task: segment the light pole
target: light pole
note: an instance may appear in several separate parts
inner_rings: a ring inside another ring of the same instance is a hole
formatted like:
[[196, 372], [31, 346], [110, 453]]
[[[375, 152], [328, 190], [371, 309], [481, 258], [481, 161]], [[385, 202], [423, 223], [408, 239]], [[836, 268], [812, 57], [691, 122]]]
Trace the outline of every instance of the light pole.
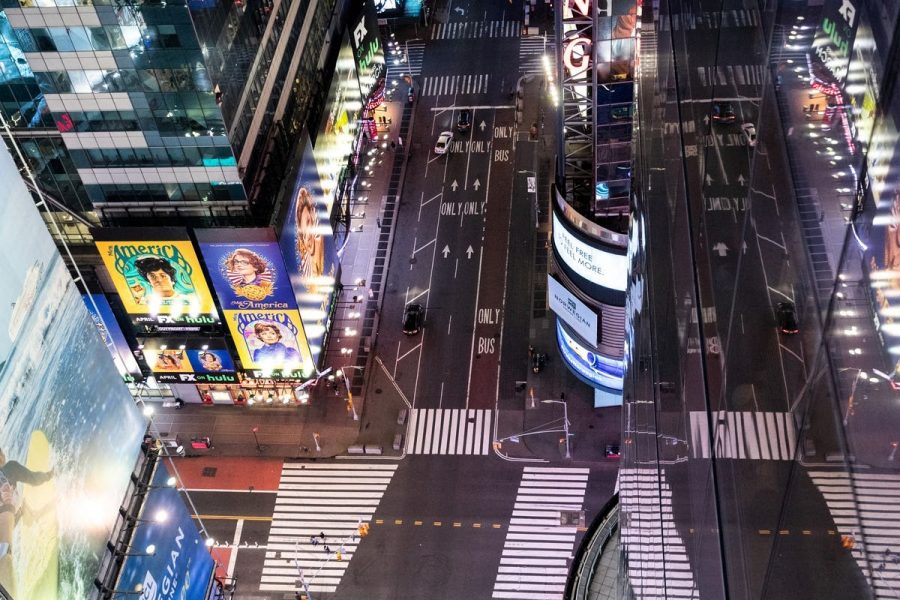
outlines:
[[569, 436], [569, 422], [567, 416], [567, 402], [563, 400], [542, 400], [541, 402], [546, 404], [553, 403], [562, 404], [564, 408], [564, 431], [566, 446], [566, 459], [571, 459]]
[[336, 376], [344, 382], [348, 395], [348, 402], [352, 412], [353, 421], [358, 421], [359, 419], [357, 412], [356, 412], [352, 393], [348, 379], [344, 372], [344, 369], [349, 368], [360, 368], [362, 367], [350, 366], [341, 368], [336, 371]]

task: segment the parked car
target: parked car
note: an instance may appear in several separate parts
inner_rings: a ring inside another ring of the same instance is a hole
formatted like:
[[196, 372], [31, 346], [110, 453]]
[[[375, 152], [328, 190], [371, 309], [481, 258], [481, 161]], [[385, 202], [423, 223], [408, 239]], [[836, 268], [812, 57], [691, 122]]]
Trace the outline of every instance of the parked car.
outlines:
[[620, 445], [606, 445], [605, 454], [606, 458], [613, 458], [617, 459], [621, 457]]
[[754, 147], [757, 143], [757, 132], [754, 123], [744, 123], [741, 128], [745, 139], [747, 143], [750, 147]]
[[421, 328], [424, 314], [424, 308], [419, 304], [409, 304], [404, 308], [403, 319], [403, 333], [407, 335], [414, 335], [418, 333]]
[[736, 115], [730, 102], [717, 102], [713, 104], [711, 117], [714, 122], [721, 123], [733, 123], [736, 119]]
[[460, 111], [457, 122], [457, 130], [460, 132], [465, 132], [469, 130], [471, 126], [471, 113], [469, 109], [464, 109]]
[[792, 335], [799, 333], [799, 328], [796, 316], [795, 306], [793, 302], [779, 302], [776, 307], [776, 312], [779, 330], [785, 334]]
[[451, 131], [443, 131], [439, 136], [436, 143], [434, 150], [435, 154], [440, 155], [445, 154], [449, 152], [450, 143], [452, 142], [453, 134]]

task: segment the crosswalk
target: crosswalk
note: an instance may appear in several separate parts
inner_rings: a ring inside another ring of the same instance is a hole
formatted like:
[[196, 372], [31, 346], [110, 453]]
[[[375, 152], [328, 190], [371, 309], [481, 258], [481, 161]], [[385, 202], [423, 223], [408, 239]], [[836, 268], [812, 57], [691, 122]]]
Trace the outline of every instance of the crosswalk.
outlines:
[[403, 75], [409, 74], [413, 76], [417, 76], [421, 75], [425, 49], [425, 41], [407, 41], [401, 46], [405, 60], [399, 61], [395, 65], [393, 58], [387, 56], [387, 80], [399, 79]]
[[490, 453], [492, 440], [493, 411], [488, 409], [413, 409], [410, 419], [408, 433], [407, 454], [463, 455], [486, 455]]
[[568, 571], [567, 563], [573, 552], [577, 531], [574, 525], [561, 526], [560, 510], [581, 511], [589, 474], [588, 468], [565, 468], [525, 467], [522, 476], [501, 557], [499, 569], [492, 596], [496, 599], [528, 599], [562, 600]]
[[434, 96], [460, 94], [487, 94], [490, 74], [481, 74], [473, 75], [451, 75], [424, 77], [422, 88], [421, 96]]
[[519, 52], [519, 71], [527, 75], [540, 75], [544, 73], [544, 61], [543, 56], [547, 55], [553, 67], [555, 54], [554, 47], [554, 36], [551, 34], [541, 36], [531, 36], [520, 39]]
[[755, 10], [741, 9], [725, 10], [711, 12], [704, 12], [697, 14], [671, 14], [671, 22], [668, 18], [660, 20], [659, 27], [661, 31], [667, 31], [671, 29], [678, 30], [714, 29], [737, 28], [754, 28], [760, 26], [759, 12]]
[[676, 528], [672, 508], [672, 491], [664, 472], [653, 469], [620, 469], [618, 477], [620, 499], [621, 521], [620, 542], [625, 551], [629, 578], [637, 598], [676, 598], [699, 599], [700, 595], [693, 574], [684, 543]]
[[521, 23], [517, 21], [476, 21], [474, 22], [460, 22], [438, 23], [432, 26], [431, 35], [431, 40], [465, 39], [476, 38], [508, 38], [519, 37], [521, 32]]
[[823, 495], [839, 534], [853, 537], [854, 543], [851, 553], [875, 592], [875, 598], [896, 599], [900, 583], [900, 511], [897, 499], [900, 495], [900, 475], [868, 472], [856, 472], [851, 475], [843, 471], [830, 471], [820, 470], [807, 473]]
[[[299, 592], [301, 569], [310, 592], [335, 592], [359, 542], [355, 535], [359, 524], [369, 522], [395, 472], [397, 464], [363, 463], [284, 463], [260, 581], [260, 591]], [[325, 532], [326, 539], [311, 543], [311, 536], [317, 536]], [[337, 560], [337, 551], [342, 553], [341, 560]], [[327, 543], [330, 553], [324, 551]]]
[[[704, 411], [691, 411], [690, 416], [690, 437], [693, 458], [711, 458], [713, 450], [717, 458], [761, 460], [794, 460], [797, 444], [797, 433], [792, 414], [787, 412], [719, 411], [715, 411], [709, 416]], [[714, 434], [710, 437], [710, 423], [712, 424]]]
[[763, 84], [766, 74], [764, 65], [719, 65], [712, 67], [697, 67], [697, 73], [703, 86], [759, 86]]

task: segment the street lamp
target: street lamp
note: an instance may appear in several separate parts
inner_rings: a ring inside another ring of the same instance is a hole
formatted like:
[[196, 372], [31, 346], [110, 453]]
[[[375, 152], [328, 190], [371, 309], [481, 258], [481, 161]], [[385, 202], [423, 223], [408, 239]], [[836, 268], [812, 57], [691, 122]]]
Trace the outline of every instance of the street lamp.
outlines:
[[356, 412], [352, 394], [350, 387], [349, 381], [345, 374], [343, 370], [345, 368], [352, 368], [350, 367], [344, 367], [336, 371], [336, 376], [343, 381], [348, 393], [348, 402], [351, 409], [352, 415], [354, 421], [358, 421], [359, 419], [357, 412]]
[[549, 399], [547, 400], [543, 400], [540, 402], [547, 404], [553, 403], [562, 404], [564, 408], [564, 431], [566, 446], [566, 459], [571, 459], [569, 436], [569, 423], [567, 415], [567, 402], [563, 400], [555, 400]]

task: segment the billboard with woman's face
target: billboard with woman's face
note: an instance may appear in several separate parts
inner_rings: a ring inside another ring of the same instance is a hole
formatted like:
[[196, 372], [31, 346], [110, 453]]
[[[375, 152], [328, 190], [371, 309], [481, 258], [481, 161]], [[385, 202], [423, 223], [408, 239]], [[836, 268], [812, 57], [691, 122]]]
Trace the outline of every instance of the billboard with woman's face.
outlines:
[[278, 370], [284, 374], [302, 371], [303, 376], [309, 376], [313, 371], [313, 364], [298, 313], [293, 311], [261, 310], [259, 311], [225, 311], [225, 317], [238, 350], [242, 365], [247, 369], [256, 369], [266, 371]]
[[140, 348], [145, 362], [155, 374], [157, 381], [165, 382], [229, 383], [237, 380], [234, 363], [221, 338], [202, 339], [198, 338], [139, 338]]
[[204, 317], [214, 323], [218, 319], [212, 299], [192, 244], [184, 231], [155, 230], [149, 236], [164, 239], [144, 240], [148, 233], [131, 230], [99, 230], [95, 232], [96, 245], [119, 294], [126, 311], [132, 315], [164, 316], [163, 322]]
[[0, 222], [0, 266], [5, 276], [0, 291], [0, 586], [14, 599], [64, 600], [91, 597], [109, 534], [114, 526], [138, 455], [145, 424], [111, 358], [81, 297], [5, 147], [0, 150], [0, 180], [4, 181], [3, 218]]
[[335, 288], [335, 280], [338, 270], [334, 235], [330, 219], [330, 202], [323, 191], [321, 181], [311, 147], [307, 139], [302, 161], [299, 167], [295, 186], [279, 241], [280, 247], [295, 295], [313, 360], [317, 360], [322, 345]]

